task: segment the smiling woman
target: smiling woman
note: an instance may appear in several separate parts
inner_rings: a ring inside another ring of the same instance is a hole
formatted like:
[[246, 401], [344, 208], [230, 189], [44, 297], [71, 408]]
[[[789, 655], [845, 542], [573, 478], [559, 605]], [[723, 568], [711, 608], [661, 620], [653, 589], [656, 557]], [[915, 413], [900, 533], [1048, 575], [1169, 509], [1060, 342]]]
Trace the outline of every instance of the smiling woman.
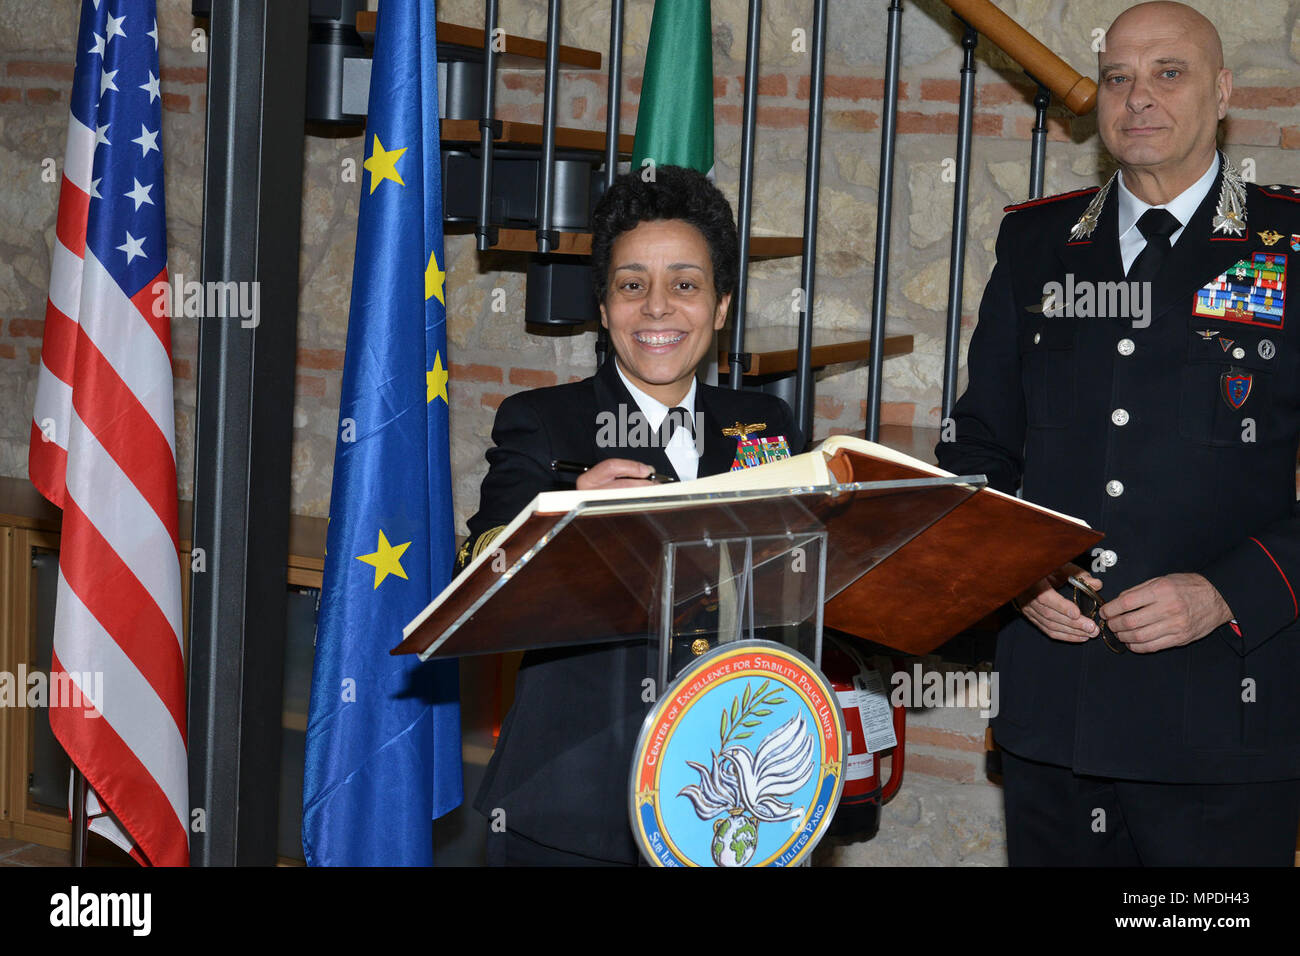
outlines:
[[731, 208], [719, 191], [700, 173], [679, 167], [666, 166], [655, 169], [653, 179], [644, 182], [639, 174], [625, 176], [598, 206], [594, 216], [592, 261], [594, 282], [603, 324], [608, 329], [621, 370], [651, 395], [672, 407], [686, 394], [692, 376], [711, 345], [714, 331], [722, 328], [737, 281], [738, 237]]
[[613, 244], [611, 268], [613, 283], [600, 307], [602, 324], [608, 329], [620, 369], [639, 388], [669, 407], [675, 406], [685, 397], [696, 368], [713, 342], [713, 332], [723, 328], [732, 293], [718, 296], [705, 237], [691, 224], [682, 220], [646, 221], [621, 235]]
[[[726, 317], [738, 273], [738, 239], [731, 208], [719, 190], [698, 172], [662, 165], [648, 183], [637, 172], [617, 178], [593, 213], [593, 275], [603, 323], [608, 330], [614, 353], [594, 375], [584, 381], [518, 393], [504, 400], [498, 411], [478, 513], [471, 518], [461, 563], [489, 548], [497, 533], [539, 493], [566, 487], [552, 465], [565, 461], [589, 466], [576, 480], [579, 489], [637, 487], [654, 474], [684, 481], [729, 470], [737, 453], [737, 438], [723, 433], [743, 422], [754, 437], [785, 438], [792, 453], [801, 452], [803, 443], [786, 403], [766, 394], [712, 387], [697, 381], [696, 372]], [[626, 789], [635, 739], [655, 693], [646, 676], [654, 671], [647, 640], [623, 638], [605, 644], [526, 653], [518, 674], [514, 701], [474, 806], [489, 818], [488, 861], [494, 864], [634, 864], [638, 856], [627, 819]], [[608, 422], [643, 421], [648, 429], [609, 428]], [[564, 628], [563, 620], [538, 622], [538, 628]], [[657, 438], [647, 443], [636, 439], [647, 432]]]

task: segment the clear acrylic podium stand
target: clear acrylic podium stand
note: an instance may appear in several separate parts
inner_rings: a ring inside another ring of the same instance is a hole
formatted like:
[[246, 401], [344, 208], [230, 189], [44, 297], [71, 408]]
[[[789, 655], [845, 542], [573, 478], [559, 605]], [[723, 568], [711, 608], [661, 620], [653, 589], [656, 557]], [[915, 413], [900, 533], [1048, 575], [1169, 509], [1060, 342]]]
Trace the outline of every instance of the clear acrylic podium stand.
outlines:
[[[604, 555], [604, 568], [631, 592], [642, 589], [651, 656], [646, 672], [656, 678], [656, 692], [667, 687], [680, 669], [714, 646], [740, 640], [764, 639], [792, 647], [820, 668], [824, 603], [982, 487], [982, 479], [927, 478], [837, 485], [816, 490], [789, 488], [783, 493], [681, 496], [668, 514], [658, 508], [604, 515], [599, 508], [583, 508], [574, 522], [594, 550]], [[652, 555], [657, 551], [657, 569], [628, 557], [635, 552]]]
[[757, 637], [789, 644], [820, 667], [823, 605], [984, 486], [983, 476], [953, 478], [926, 478], [693, 494], [685, 483], [681, 495], [586, 502], [561, 515], [535, 517], [541, 533], [515, 535], [442, 602], [407, 628], [406, 640], [395, 652], [418, 652], [423, 659], [577, 645], [649, 636], [652, 657], [646, 670], [661, 691], [674, 675], [674, 647], [680, 665], [715, 642]]

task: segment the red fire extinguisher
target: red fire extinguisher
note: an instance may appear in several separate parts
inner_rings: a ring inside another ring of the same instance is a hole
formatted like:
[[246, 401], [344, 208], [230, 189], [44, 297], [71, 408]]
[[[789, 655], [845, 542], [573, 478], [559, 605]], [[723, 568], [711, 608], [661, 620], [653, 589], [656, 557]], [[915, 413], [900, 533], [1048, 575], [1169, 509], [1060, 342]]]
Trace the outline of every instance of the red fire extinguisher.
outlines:
[[[872, 838], [879, 829], [881, 806], [896, 794], [902, 781], [904, 765], [906, 709], [888, 702], [891, 672], [878, 674], [853, 647], [828, 637], [822, 649], [822, 670], [836, 692], [849, 740], [842, 797], [829, 831], [833, 835], [858, 841]], [[880, 759], [892, 751], [889, 781], [881, 783]], [[882, 726], [880, 694], [885, 696], [884, 704], [891, 712], [886, 726]], [[889, 741], [888, 727], [892, 726], [893, 746], [881, 746]], [[864, 725], [863, 703], [869, 711]], [[866, 699], [869, 694], [877, 697], [874, 701]], [[868, 750], [869, 741], [876, 749]]]

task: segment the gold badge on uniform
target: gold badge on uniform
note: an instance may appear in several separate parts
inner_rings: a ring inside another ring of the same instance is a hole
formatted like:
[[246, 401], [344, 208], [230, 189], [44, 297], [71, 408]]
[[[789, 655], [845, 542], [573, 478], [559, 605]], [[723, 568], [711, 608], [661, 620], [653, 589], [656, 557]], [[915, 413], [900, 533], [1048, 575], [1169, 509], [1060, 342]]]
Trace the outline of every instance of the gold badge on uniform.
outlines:
[[733, 426], [722, 429], [722, 434], [726, 436], [738, 437], [743, 440], [751, 433], [765, 430], [767, 426], [765, 422], [745, 424], [738, 421]]
[[1265, 230], [1258, 233], [1259, 238], [1264, 242], [1264, 244], [1271, 247], [1283, 238], [1283, 234], [1277, 232], [1273, 230]]

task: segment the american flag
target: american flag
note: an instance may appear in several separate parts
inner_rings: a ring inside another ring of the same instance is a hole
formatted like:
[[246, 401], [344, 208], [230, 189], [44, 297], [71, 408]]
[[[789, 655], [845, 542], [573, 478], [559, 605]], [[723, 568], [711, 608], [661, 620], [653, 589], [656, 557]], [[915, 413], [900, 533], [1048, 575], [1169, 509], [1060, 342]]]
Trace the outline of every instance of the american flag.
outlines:
[[[177, 530], [177, 497], [163, 183], [157, 20], [154, 0], [83, 0], [29, 461], [30, 479], [46, 498], [63, 509], [51, 684], [65, 673], [77, 685], [98, 674], [102, 691], [84, 707], [50, 707], [51, 728], [92, 789], [88, 805], [93, 827], [144, 863], [160, 865], [188, 864], [188, 790], [185, 691]], [[89, 698], [95, 685], [81, 687]]]

